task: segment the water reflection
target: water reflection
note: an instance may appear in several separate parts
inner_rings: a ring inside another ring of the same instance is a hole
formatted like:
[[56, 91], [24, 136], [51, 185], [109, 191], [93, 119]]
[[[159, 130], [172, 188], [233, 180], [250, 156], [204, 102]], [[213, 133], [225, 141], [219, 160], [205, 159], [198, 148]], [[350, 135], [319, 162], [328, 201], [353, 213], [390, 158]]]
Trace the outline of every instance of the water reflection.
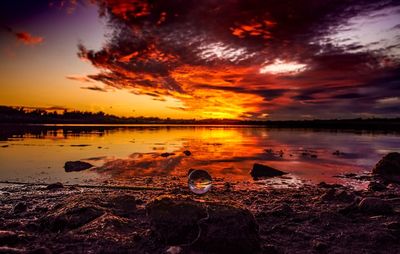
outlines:
[[[252, 181], [249, 172], [254, 162], [262, 163], [290, 173], [292, 178], [315, 182], [323, 181], [332, 182], [341, 182], [347, 180], [333, 177], [343, 173], [354, 172], [358, 173], [370, 169], [383, 155], [400, 147], [400, 140], [397, 134], [356, 133], [348, 132], [327, 132], [304, 130], [270, 129], [251, 127], [179, 126], [175, 127], [155, 126], [63, 126], [27, 126], [16, 128], [2, 128], [0, 134], [0, 180], [14, 180], [33, 181], [39, 179], [45, 181], [59, 180], [79, 183], [86, 180], [101, 181], [108, 179], [126, 181], [135, 176], [160, 176], [175, 175], [186, 176], [189, 168], [205, 169], [215, 176], [237, 181]], [[84, 172], [64, 173], [63, 164], [69, 160], [83, 160], [96, 166]]]

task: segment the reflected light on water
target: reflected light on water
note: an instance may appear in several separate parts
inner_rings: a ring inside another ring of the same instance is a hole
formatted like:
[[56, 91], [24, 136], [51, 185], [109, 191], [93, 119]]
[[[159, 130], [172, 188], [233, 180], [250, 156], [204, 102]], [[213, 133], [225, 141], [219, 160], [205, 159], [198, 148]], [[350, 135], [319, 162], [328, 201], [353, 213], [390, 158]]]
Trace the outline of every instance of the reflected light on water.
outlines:
[[[90, 180], [97, 181], [108, 179], [127, 182], [131, 177], [150, 176], [179, 176], [186, 177], [188, 168], [207, 169], [213, 176], [231, 181], [253, 181], [249, 173], [254, 163], [262, 163], [289, 173], [292, 179], [308, 181], [316, 183], [321, 181], [342, 183], [347, 180], [334, 176], [350, 172], [358, 173], [370, 170], [373, 166], [385, 153], [396, 150], [400, 145], [399, 136], [392, 134], [388, 135], [378, 134], [359, 134], [348, 132], [323, 132], [299, 130], [271, 129], [256, 127], [209, 126], [185, 127], [150, 126], [122, 127], [92, 126], [44, 127], [37, 126], [21, 129], [2, 130], [0, 145], [0, 180], [43, 181], [58, 181], [80, 183]], [[94, 168], [81, 172], [67, 173], [63, 171], [64, 162], [80, 160], [93, 164]], [[333, 153], [337, 150], [341, 151], [339, 155]], [[185, 154], [186, 149], [190, 151], [190, 155]]]

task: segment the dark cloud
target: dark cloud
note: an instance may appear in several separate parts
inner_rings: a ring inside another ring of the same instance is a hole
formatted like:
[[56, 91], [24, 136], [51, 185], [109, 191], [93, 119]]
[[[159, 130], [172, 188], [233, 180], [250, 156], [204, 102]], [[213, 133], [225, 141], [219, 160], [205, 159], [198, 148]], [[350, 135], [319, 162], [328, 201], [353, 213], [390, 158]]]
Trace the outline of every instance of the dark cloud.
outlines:
[[81, 89], [85, 89], [95, 91], [103, 92], [107, 92], [108, 91], [104, 88], [97, 86], [88, 86], [84, 87], [81, 87]]
[[[295, 1], [288, 2], [255, 0], [199, 1], [189, 0], [137, 1], [96, 0], [100, 10], [100, 15], [106, 18], [113, 32], [102, 49], [95, 51], [79, 45], [79, 57], [88, 60], [101, 71], [98, 75], [90, 75], [90, 79], [96, 80], [119, 89], [129, 89], [138, 94], [148, 95], [158, 99], [168, 96], [176, 98], [183, 103], [185, 110], [191, 110], [196, 115], [207, 117], [261, 117], [267, 114], [276, 118], [298, 118], [299, 114], [320, 117], [340, 117], [362, 113], [381, 114], [372, 107], [367, 108], [367, 101], [387, 97], [399, 77], [387, 75], [400, 66], [396, 45], [382, 46], [382, 40], [391, 41], [392, 37], [371, 39], [362, 37], [356, 42], [353, 37], [359, 34], [358, 20], [371, 20], [383, 27], [386, 21], [399, 6], [397, 1], [376, 2], [363, 0]], [[330, 110], [320, 110], [318, 105], [323, 105]], [[353, 99], [360, 104], [350, 104]]]

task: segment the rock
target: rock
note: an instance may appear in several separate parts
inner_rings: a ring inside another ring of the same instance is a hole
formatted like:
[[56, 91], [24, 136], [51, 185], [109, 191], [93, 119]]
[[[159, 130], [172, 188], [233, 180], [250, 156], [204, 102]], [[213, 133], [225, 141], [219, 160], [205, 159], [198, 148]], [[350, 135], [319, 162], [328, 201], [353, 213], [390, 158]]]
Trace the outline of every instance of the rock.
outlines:
[[388, 229], [391, 230], [395, 231], [396, 233], [400, 233], [400, 222], [396, 221], [393, 221], [389, 222], [385, 224]]
[[335, 196], [335, 191], [336, 193], [335, 189], [328, 189], [325, 193], [320, 196], [320, 200], [323, 201], [329, 201], [333, 200]]
[[17, 233], [12, 231], [4, 230], [0, 230], [0, 245], [13, 245], [19, 242], [19, 237]]
[[264, 245], [262, 248], [263, 252], [262, 250], [262, 253], [271, 254], [276, 254], [280, 253], [280, 252], [276, 246], [271, 244], [266, 244], [268, 245]]
[[272, 209], [269, 213], [270, 215], [277, 216], [291, 216], [294, 212], [292, 208], [288, 205], [286, 204], [282, 204]]
[[252, 214], [247, 210], [226, 205], [208, 205], [208, 218], [200, 221], [199, 223], [201, 230], [198, 240], [193, 244], [192, 248], [203, 253], [257, 253], [260, 249], [260, 238], [258, 232], [259, 228]]
[[61, 231], [75, 229], [80, 227], [99, 217], [104, 214], [103, 210], [95, 206], [87, 204], [81, 204], [85, 201], [81, 202], [75, 202], [67, 203], [67, 205], [59, 208], [58, 210], [51, 214], [45, 216], [40, 219], [40, 225], [42, 229], [48, 229], [54, 232], [59, 232]]
[[46, 189], [51, 190], [64, 188], [63, 184], [59, 182], [54, 183], [50, 184], [46, 187]]
[[122, 195], [114, 198], [109, 201], [110, 206], [113, 208], [113, 212], [118, 215], [123, 216], [127, 216], [131, 214], [135, 211], [136, 211], [136, 204], [137, 202], [134, 196], [128, 195]]
[[318, 183], [317, 186], [321, 188], [338, 188], [343, 187], [342, 185], [338, 184], [329, 184], [325, 182], [321, 181], [323, 182]]
[[165, 152], [166, 153], [161, 153], [160, 156], [165, 157], [169, 157], [170, 156], [175, 155], [175, 153], [171, 153]]
[[250, 173], [251, 175], [254, 179], [261, 177], [271, 177], [280, 176], [286, 174], [285, 172], [278, 170], [268, 166], [256, 163], [253, 166], [253, 168]]
[[386, 185], [382, 184], [384, 183], [376, 182], [370, 182], [368, 186], [368, 189], [371, 191], [383, 191], [387, 189]]
[[0, 254], [21, 254], [26, 252], [23, 249], [13, 248], [5, 246], [0, 246]]
[[52, 254], [52, 251], [49, 249], [45, 247], [41, 247], [34, 249], [27, 252], [27, 254]]
[[343, 175], [348, 178], [353, 178], [357, 176], [357, 174], [353, 173], [347, 173]]
[[170, 246], [166, 251], [166, 253], [171, 254], [178, 254], [182, 252], [182, 247], [178, 246]]
[[316, 240], [315, 239], [312, 243], [313, 248], [318, 252], [320, 252], [325, 251], [328, 247], [329, 246], [325, 243], [321, 241]]
[[13, 212], [16, 213], [21, 213], [26, 211], [27, 210], [27, 206], [26, 202], [21, 202], [17, 203], [14, 207]]
[[224, 185], [224, 191], [226, 191], [227, 192], [232, 190], [232, 184], [229, 182], [225, 182]]
[[67, 172], [80, 171], [88, 169], [92, 167], [93, 167], [93, 165], [89, 163], [80, 161], [67, 161], [64, 166], [65, 171]]
[[337, 156], [343, 155], [343, 153], [341, 151], [337, 150], [331, 154]]
[[153, 201], [146, 206], [147, 215], [150, 217], [152, 229], [166, 244], [176, 246], [174, 245], [188, 244], [195, 240], [199, 232], [199, 229], [197, 223], [200, 219], [205, 218], [207, 214], [205, 210], [200, 204], [189, 199], [187, 200], [175, 200], [168, 197], [162, 197]]
[[342, 202], [350, 202], [354, 201], [355, 197], [356, 196], [352, 193], [344, 190], [340, 190], [335, 192], [335, 199]]
[[365, 213], [372, 214], [388, 214], [392, 212], [393, 210], [389, 203], [386, 201], [382, 199], [373, 197], [367, 197], [362, 199], [358, 205], [358, 210]]
[[152, 184], [153, 182], [153, 178], [151, 177], [149, 177], [144, 180], [144, 181], [146, 185]]
[[372, 173], [378, 175], [382, 177], [386, 180], [396, 182], [400, 182], [400, 153], [394, 152], [393, 152], [386, 155], [377, 163], [372, 171]]
[[258, 232], [258, 226], [252, 214], [247, 210], [226, 205], [222, 205], [210, 203], [206, 204], [189, 199], [172, 199], [168, 197], [163, 197], [153, 201], [147, 205], [146, 210], [151, 222], [152, 229], [166, 244], [174, 246], [183, 244], [188, 246], [193, 250], [203, 253], [253, 253], [260, 249], [260, 240]]
[[190, 156], [192, 153], [188, 150], [186, 150], [182, 152], [187, 156]]

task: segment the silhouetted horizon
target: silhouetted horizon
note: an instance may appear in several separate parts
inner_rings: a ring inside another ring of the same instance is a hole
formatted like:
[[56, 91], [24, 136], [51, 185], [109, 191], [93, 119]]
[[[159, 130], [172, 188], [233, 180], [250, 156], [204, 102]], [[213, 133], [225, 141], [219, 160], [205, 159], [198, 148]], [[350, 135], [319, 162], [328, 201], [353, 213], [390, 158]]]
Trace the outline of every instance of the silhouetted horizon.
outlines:
[[369, 118], [330, 119], [315, 119], [293, 120], [254, 120], [232, 119], [180, 119], [153, 117], [146, 117], [142, 116], [136, 117], [123, 117], [105, 113], [101, 111], [95, 112], [72, 110], [71, 111], [65, 110], [61, 112], [57, 112], [57, 110], [50, 111], [47, 109], [42, 109], [38, 108], [33, 110], [27, 110], [23, 107], [0, 106], [0, 123], [5, 124], [179, 124], [189, 124], [200, 125], [204, 124], [219, 125], [256, 125], [269, 127], [286, 128], [318, 128], [341, 129], [351, 129], [396, 130], [400, 129], [400, 118], [377, 118], [373, 117]]

